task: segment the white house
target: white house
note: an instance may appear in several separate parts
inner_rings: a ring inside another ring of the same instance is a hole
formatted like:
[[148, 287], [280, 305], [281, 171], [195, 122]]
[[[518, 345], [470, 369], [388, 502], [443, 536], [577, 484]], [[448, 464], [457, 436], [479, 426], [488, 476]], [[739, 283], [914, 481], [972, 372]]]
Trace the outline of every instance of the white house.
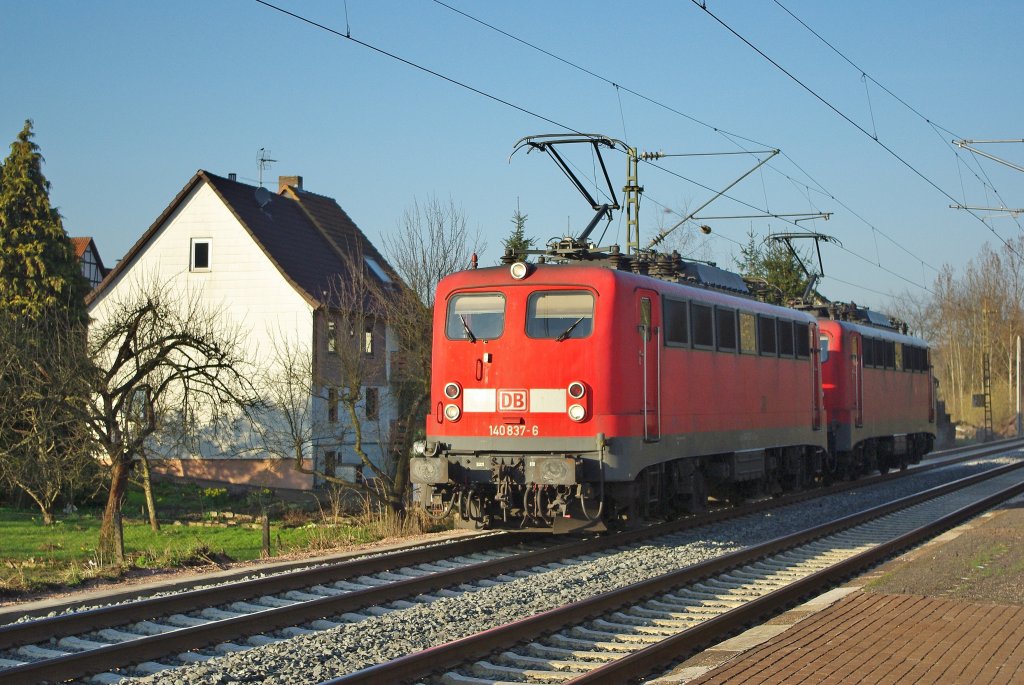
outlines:
[[[87, 298], [89, 315], [102, 322], [117, 301], [157, 282], [184, 296], [198, 297], [209, 310], [221, 312], [226, 326], [241, 327], [247, 356], [260, 371], [259, 378], [278, 378], [287, 373], [284, 349], [306, 374], [309, 402], [302, 407], [307, 441], [303, 464], [353, 480], [363, 475], [337, 406], [338, 389], [330, 384], [338, 375], [338, 335], [344, 330], [356, 337], [366, 366], [360, 411], [367, 451], [375, 460], [381, 459], [397, 412], [390, 399], [389, 384], [391, 359], [396, 347], [386, 324], [369, 319], [362, 331], [350, 330], [332, 295], [356, 267], [382, 288], [399, 287], [396, 273], [334, 199], [303, 190], [300, 176], [280, 177], [278, 193], [199, 170], [127, 254]], [[175, 447], [151, 463], [157, 472], [186, 479], [306, 490], [321, 485], [315, 477], [301, 473], [252, 434], [241, 440], [204, 439], [194, 448]]]

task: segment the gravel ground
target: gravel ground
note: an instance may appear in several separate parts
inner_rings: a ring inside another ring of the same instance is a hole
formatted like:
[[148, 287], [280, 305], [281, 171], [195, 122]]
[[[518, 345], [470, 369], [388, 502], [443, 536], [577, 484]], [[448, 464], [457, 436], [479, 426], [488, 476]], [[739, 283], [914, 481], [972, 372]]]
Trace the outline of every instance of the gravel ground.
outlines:
[[[602, 592], [617, 588], [807, 527], [828, 518], [850, 514], [988, 468], [980, 465], [960, 465], [870, 488], [856, 490], [719, 525], [715, 528], [697, 529], [661, 542], [639, 545], [613, 555], [591, 558], [497, 585], [439, 599], [329, 630], [229, 655], [215, 660], [125, 682], [167, 685], [191, 685], [249, 683], [284, 684], [317, 682], [516, 620]], [[1004, 459], [997, 463], [1008, 463], [1017, 459]]]
[[884, 565], [871, 574], [864, 590], [887, 593], [924, 595], [975, 602], [1024, 605], [1024, 498], [1017, 498], [1003, 507], [988, 513]]

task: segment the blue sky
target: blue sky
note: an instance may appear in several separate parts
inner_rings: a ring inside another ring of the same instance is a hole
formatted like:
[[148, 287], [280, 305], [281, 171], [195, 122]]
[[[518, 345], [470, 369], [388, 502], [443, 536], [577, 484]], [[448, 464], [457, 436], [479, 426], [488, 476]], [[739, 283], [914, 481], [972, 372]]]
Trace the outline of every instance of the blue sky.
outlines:
[[[891, 292], [923, 296], [944, 263], [959, 268], [985, 244], [1018, 236], [1020, 225], [1005, 216], [984, 222], [956, 209], [929, 181], [967, 205], [1024, 207], [1024, 175], [949, 147], [952, 136], [913, 113], [873, 83], [878, 81], [935, 124], [969, 139], [1023, 139], [1021, 2], [878, 1], [708, 0], [709, 10], [907, 162], [909, 168], [789, 78], [691, 2], [445, 2], [622, 86], [618, 89], [428, 0], [354, 0], [330, 2], [279, 0], [280, 6], [449, 77], [576, 130], [603, 133], [645, 150], [683, 153], [757, 150], [760, 142], [784, 152], [736, 187], [701, 213], [705, 217], [756, 213], [833, 212], [831, 221], [802, 221], [799, 229], [778, 219], [706, 220], [713, 230], [707, 239], [689, 226], [686, 248], [728, 267], [748, 234], [812, 229], [835, 236], [844, 247], [823, 246], [825, 295], [883, 308]], [[481, 262], [494, 263], [517, 203], [528, 216], [527, 232], [542, 241], [584, 227], [593, 213], [548, 159], [537, 154], [509, 156], [514, 142], [524, 135], [559, 132], [560, 128], [249, 0], [213, 2], [4, 2], [3, 87], [0, 103], [0, 142], [13, 141], [25, 118], [32, 118], [55, 202], [71, 235], [93, 235], [108, 266], [122, 256], [198, 168], [256, 183], [260, 147], [278, 160], [264, 175], [275, 188], [277, 175], [303, 175], [306, 189], [334, 197], [373, 240], [393, 230], [414, 200], [451, 198], [489, 243]], [[640, 168], [642, 244], [677, 215], [706, 201], [717, 190], [751, 168], [752, 156], [670, 158]], [[625, 158], [617, 152], [606, 157], [617, 191], [624, 182]], [[1024, 162], [1024, 144], [984, 148], [1018, 163]], [[786, 13], [787, 8], [858, 66], [854, 68]], [[624, 226], [617, 215], [603, 242], [624, 241]], [[595, 168], [589, 154], [573, 158], [585, 176]]]

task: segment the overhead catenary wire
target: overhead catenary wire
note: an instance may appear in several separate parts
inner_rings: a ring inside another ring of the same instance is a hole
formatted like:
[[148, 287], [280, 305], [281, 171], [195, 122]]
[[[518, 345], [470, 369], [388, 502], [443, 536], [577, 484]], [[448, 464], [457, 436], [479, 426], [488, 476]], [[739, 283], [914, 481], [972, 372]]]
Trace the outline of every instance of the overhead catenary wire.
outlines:
[[567, 125], [535, 112], [488, 92], [475, 87], [371, 44], [273, 4], [265, 0], [254, 0], [255, 2], [300, 21], [354, 43], [448, 82], [462, 88], [553, 125], [579, 135], [585, 134]]
[[[617, 94], [621, 90], [721, 135], [743, 151], [737, 154], [755, 154], [736, 141], [742, 141], [764, 147], [775, 147], [713, 125], [673, 107], [657, 99], [642, 93], [542, 47], [440, 0], [431, 0], [436, 4], [469, 20], [570, 67], [614, 87]], [[881, 234], [886, 240], [936, 273], [940, 270], [924, 261], [916, 254], [841, 201], [832, 193], [824, 190], [822, 185], [805, 169], [783, 151], [782, 155], [810, 180], [821, 188], [824, 194], [841, 205], [875, 233]], [[801, 183], [769, 164], [769, 168], [792, 182]], [[803, 227], [798, 227], [802, 230], [809, 230]]]
[[[850, 117], [776, 61], [746, 38], [708, 8], [706, 3], [701, 0], [690, 1], [713, 19], [727, 31], [753, 50], [791, 80], [841, 118], [877, 144], [891, 156], [949, 200], [956, 202], [956, 198], [949, 193], [898, 153], [891, 147], [874, 136]], [[984, 226], [1011, 252], [1019, 259], [1024, 259], [1017, 250], [981, 217], [972, 211], [967, 212], [973, 216]]]
[[[324, 31], [447, 82], [532, 117], [578, 135], [586, 135], [575, 128], [510, 101], [386, 50], [264, 0], [254, 0], [259, 4], [313, 27]], [[627, 88], [621, 88], [624, 90], [724, 135], [755, 144], [761, 144], [754, 140], [713, 126]], [[847, 248], [841, 248], [850, 254], [914, 286], [931, 293], [930, 289], [923, 285], [911, 281], [901, 274], [875, 264]], [[651, 162], [646, 162], [676, 177], [713, 192], [719, 192], [714, 189]], [[762, 211], [755, 206], [724, 194], [723, 196], [757, 210]], [[809, 230], [792, 222], [787, 222], [804, 231]], [[555, 59], [562, 59], [552, 54]], [[780, 220], [787, 221], [782, 216]]]
[[[945, 147], [951, 148], [959, 162], [963, 159], [960, 148], [950, 142], [949, 136], [958, 139], [963, 138], [934, 121], [898, 95], [885, 85], [869, 74], [860, 66], [778, 0], [772, 1], [794, 20], [858, 72], [865, 83], [865, 90], [869, 80], [934, 130]], [[978, 169], [985, 177], [984, 181], [974, 170], [971, 171], [983, 188], [991, 188], [998, 198], [1005, 204], [999, 192], [995, 187], [984, 168], [979, 164]], [[1014, 217], [1019, 230], [1024, 231], [1024, 226]], [[874, 116], [873, 109], [871, 113], [873, 126], [877, 139], [877, 130], [874, 126]], [[868, 100], [870, 108], [870, 96], [868, 92]], [[940, 131], [945, 132], [947, 136], [943, 136]]]

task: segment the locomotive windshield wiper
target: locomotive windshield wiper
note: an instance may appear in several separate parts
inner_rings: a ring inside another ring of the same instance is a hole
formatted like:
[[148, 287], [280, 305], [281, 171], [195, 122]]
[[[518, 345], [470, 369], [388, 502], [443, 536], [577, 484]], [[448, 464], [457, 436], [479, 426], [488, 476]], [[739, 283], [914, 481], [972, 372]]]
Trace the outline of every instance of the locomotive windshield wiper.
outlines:
[[477, 339], [470, 328], [466, 320], [464, 315], [460, 314], [459, 317], [461, 321], [462, 325], [467, 336], [471, 342], [475, 343]]
[[581, 317], [571, 324], [559, 335], [555, 339], [559, 342], [564, 341], [572, 332], [586, 317]]

